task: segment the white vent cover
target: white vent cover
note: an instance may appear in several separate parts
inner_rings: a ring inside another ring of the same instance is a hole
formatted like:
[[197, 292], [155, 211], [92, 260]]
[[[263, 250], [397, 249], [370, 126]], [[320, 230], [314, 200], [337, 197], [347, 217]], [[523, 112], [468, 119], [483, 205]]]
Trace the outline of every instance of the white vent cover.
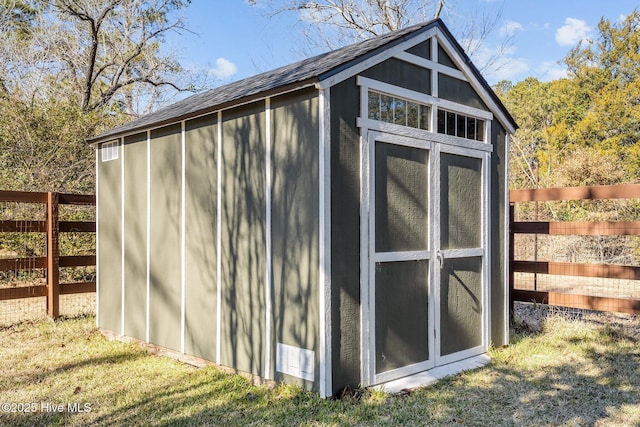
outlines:
[[312, 381], [314, 380], [314, 372], [315, 364], [313, 351], [284, 344], [278, 342], [277, 346], [276, 363], [276, 371], [307, 380]]

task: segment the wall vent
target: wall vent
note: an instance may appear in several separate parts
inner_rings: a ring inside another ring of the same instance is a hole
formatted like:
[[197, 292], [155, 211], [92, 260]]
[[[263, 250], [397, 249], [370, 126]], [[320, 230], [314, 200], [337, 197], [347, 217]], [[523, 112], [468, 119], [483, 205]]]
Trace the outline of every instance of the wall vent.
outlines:
[[277, 346], [276, 363], [276, 370], [279, 372], [300, 378], [310, 381], [314, 381], [315, 356], [313, 351], [284, 344], [278, 342]]

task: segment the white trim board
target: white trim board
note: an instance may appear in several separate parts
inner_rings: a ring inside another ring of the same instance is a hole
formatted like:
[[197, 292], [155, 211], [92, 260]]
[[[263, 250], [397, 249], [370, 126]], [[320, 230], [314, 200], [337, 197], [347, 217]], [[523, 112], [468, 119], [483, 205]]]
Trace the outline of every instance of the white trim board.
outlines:
[[436, 35], [437, 29], [435, 26], [417, 35], [408, 34], [409, 39], [397, 44], [393, 47], [384, 49], [379, 53], [346, 69], [331, 76], [317, 83], [320, 88], [327, 89], [330, 87], [358, 74], [367, 69], [393, 57], [397, 54], [425, 41]]
[[396, 54], [394, 57], [405, 62], [424, 68], [429, 69], [434, 73], [443, 74], [456, 78], [463, 81], [467, 81], [465, 74], [458, 70], [422, 57], [404, 51]]
[[221, 348], [222, 298], [222, 274], [221, 270], [222, 264], [222, 214], [222, 158], [222, 111], [218, 111], [217, 116], [217, 183], [216, 224], [217, 231], [216, 234], [216, 244], [217, 248], [216, 255], [216, 296], [217, 300], [216, 317], [216, 363], [221, 365]]
[[330, 91], [319, 89], [319, 156], [318, 160], [319, 180], [319, 301], [320, 308], [319, 331], [319, 369], [320, 395], [323, 399], [332, 395], [331, 325], [331, 201], [330, 124]]
[[509, 134], [505, 131], [505, 150], [504, 154], [505, 162], [504, 191], [504, 205], [503, 220], [504, 238], [503, 243], [504, 247], [503, 254], [504, 269], [503, 267], [504, 317], [504, 334], [503, 345], [508, 345], [510, 339], [509, 320], [510, 314], [509, 291], [509, 243], [510, 239], [509, 232], [510, 220], [509, 216], [510, 208], [509, 185], [509, 173], [510, 169], [509, 154], [510, 150], [511, 138]]
[[186, 122], [182, 120], [181, 125], [181, 200], [180, 239], [180, 275], [181, 297], [181, 324], [180, 343], [181, 353], [185, 354], [186, 334], [186, 228], [186, 161], [185, 157], [186, 151]]
[[124, 137], [120, 138], [121, 152], [121, 225], [122, 229], [121, 230], [121, 330], [120, 335], [125, 336], [125, 286], [125, 263], [126, 259], [125, 254], [125, 209], [125, 156]]
[[146, 293], [145, 316], [145, 339], [148, 344], [150, 341], [150, 298], [151, 282], [150, 271], [151, 257], [150, 253], [151, 239], [151, 162], [151, 132], [149, 129], [146, 134], [147, 135], [146, 146], [146, 158], [147, 166], [146, 177], [147, 181], [146, 208], [147, 209], [146, 214]]
[[480, 355], [445, 365], [395, 380], [383, 383], [372, 388], [376, 390], [381, 390], [387, 393], [393, 394], [398, 393], [404, 390], [411, 390], [420, 387], [426, 386], [448, 376], [454, 375], [464, 371], [477, 369], [486, 365], [490, 362], [490, 358], [486, 355]]
[[271, 100], [268, 96], [265, 100], [266, 139], [265, 144], [265, 187], [266, 197], [265, 210], [266, 234], [265, 238], [266, 242], [266, 263], [265, 298], [265, 359], [264, 378], [268, 380], [273, 379], [271, 372], [272, 333], [271, 328], [272, 304], [272, 298], [271, 298], [273, 286], [272, 281], [272, 213], [272, 173], [271, 175], [272, 162], [271, 143], [272, 145], [271, 128]]
[[100, 146], [97, 146], [95, 150], [95, 171], [96, 181], [95, 185], [96, 191], [96, 212], [95, 216], [96, 226], [96, 298], [96, 316], [95, 323], [97, 329], [100, 325], [99, 321], [100, 319], [100, 249], [100, 235], [99, 231], [100, 229], [99, 201], [100, 197], [99, 186], [99, 158]]
[[443, 147], [450, 147], [451, 150], [455, 149], [466, 150], [473, 150], [481, 152], [489, 152], [493, 151], [493, 144], [475, 141], [449, 135], [434, 133], [425, 130], [417, 129], [395, 124], [378, 121], [366, 118], [358, 117], [356, 123], [359, 128], [389, 134], [423, 140], [428, 140], [433, 142], [442, 144]]
[[439, 28], [437, 28], [436, 37], [440, 45], [450, 57], [453, 61], [463, 72], [467, 77], [468, 82], [489, 108], [496, 115], [498, 120], [505, 128], [509, 133], [513, 134], [516, 130], [511, 124], [511, 119], [510, 121], [495, 101], [488, 93], [486, 89], [480, 81], [476, 77], [469, 66], [458, 51], [451, 42]]
[[[486, 120], [493, 120], [493, 114], [489, 111], [484, 110], [436, 97], [430, 95], [404, 88], [380, 81], [361, 76], [357, 76], [356, 84], [359, 86], [393, 95], [421, 103], [427, 104], [451, 111]], [[361, 117], [367, 117], [365, 114]]]

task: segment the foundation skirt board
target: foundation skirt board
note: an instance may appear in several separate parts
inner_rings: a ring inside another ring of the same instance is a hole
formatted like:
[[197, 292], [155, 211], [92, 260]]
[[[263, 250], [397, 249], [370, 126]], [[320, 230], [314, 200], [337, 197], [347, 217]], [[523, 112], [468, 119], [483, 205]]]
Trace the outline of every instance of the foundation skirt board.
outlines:
[[490, 359], [486, 354], [483, 354], [456, 362], [455, 362], [435, 368], [374, 386], [373, 389], [382, 390], [387, 393], [392, 394], [398, 393], [404, 390], [408, 390], [429, 385], [445, 377], [457, 374], [463, 371], [477, 369], [489, 363]]
[[310, 381], [314, 381], [315, 355], [313, 351], [280, 343], [277, 344], [276, 365], [276, 370], [279, 372]]

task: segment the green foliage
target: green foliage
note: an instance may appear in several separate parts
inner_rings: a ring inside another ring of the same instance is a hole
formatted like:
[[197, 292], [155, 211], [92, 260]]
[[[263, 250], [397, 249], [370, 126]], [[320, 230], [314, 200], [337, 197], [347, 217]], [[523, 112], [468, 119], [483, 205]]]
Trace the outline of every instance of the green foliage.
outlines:
[[76, 105], [61, 101], [54, 101], [38, 104], [28, 105], [16, 99], [0, 99], [0, 188], [7, 190], [38, 191], [57, 191], [90, 193], [94, 192], [94, 149], [84, 142], [85, 138], [113, 125], [123, 119], [95, 112], [84, 112]]
[[191, 0], [1, 0], [0, 5], [0, 33], [3, 39], [0, 45], [0, 190], [94, 192], [95, 151], [85, 143], [85, 139], [159, 106], [165, 98], [181, 90], [194, 90], [195, 77], [182, 69], [174, 53], [166, 51], [163, 45], [165, 32], [183, 30], [185, 25], [177, 13], [189, 4]]
[[640, 182], [640, 67], [640, 13], [634, 11], [621, 22], [615, 23], [602, 19], [598, 25], [598, 33], [595, 38], [575, 47], [564, 60], [568, 68], [568, 78], [547, 82], [529, 78], [514, 85], [509, 82], [501, 82], [495, 89], [520, 126], [514, 138], [511, 156], [512, 176], [511, 188], [553, 187], [587, 185], [599, 185]]

